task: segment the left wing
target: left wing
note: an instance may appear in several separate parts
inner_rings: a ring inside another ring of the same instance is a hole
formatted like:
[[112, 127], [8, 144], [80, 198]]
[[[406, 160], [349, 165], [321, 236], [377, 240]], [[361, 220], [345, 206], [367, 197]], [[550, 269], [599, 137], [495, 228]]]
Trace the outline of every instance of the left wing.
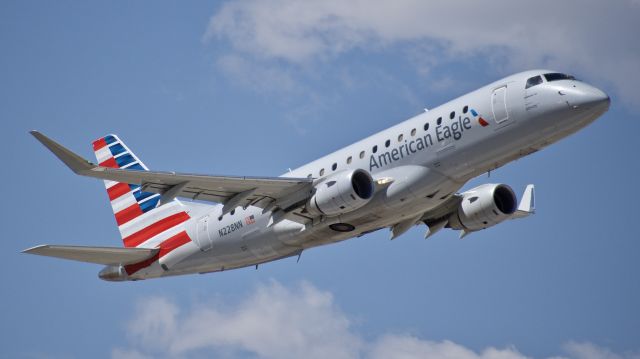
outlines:
[[165, 203], [176, 197], [180, 197], [215, 202], [224, 204], [223, 213], [227, 213], [239, 206], [256, 206], [269, 210], [280, 208], [286, 212], [301, 206], [311, 194], [313, 179], [309, 178], [222, 176], [216, 176], [193, 174], [184, 174], [172, 172], [144, 171], [111, 168], [97, 165], [81, 157], [38, 131], [31, 131], [32, 135], [77, 174], [101, 179], [141, 185], [143, 191], [162, 194], [161, 203]]

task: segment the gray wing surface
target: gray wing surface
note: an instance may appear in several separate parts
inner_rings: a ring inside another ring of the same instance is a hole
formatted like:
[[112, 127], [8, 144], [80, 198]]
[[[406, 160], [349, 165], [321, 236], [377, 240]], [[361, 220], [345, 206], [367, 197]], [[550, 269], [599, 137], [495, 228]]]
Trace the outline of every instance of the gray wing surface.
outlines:
[[441, 221], [447, 218], [456, 211], [462, 200], [462, 196], [459, 194], [454, 194], [447, 199], [442, 203], [431, 210], [426, 212], [422, 216], [419, 221], [424, 222], [428, 226]]
[[126, 248], [104, 247], [78, 246], [52, 245], [40, 245], [35, 247], [24, 250], [23, 253], [33, 254], [52, 257], [98, 264], [111, 265], [124, 265], [136, 263], [150, 258], [157, 254], [159, 250], [158, 248]]
[[259, 177], [233, 176], [217, 176], [168, 172], [119, 169], [100, 166], [86, 160], [38, 131], [31, 131], [31, 134], [71, 169], [75, 173], [84, 176], [114, 181], [141, 185], [143, 191], [162, 194], [161, 202], [165, 203], [176, 197], [180, 197], [220, 203], [224, 203], [224, 212], [226, 213], [238, 206], [254, 205], [263, 208], [276, 206], [283, 209], [293, 206], [308, 198], [312, 190], [313, 178]]

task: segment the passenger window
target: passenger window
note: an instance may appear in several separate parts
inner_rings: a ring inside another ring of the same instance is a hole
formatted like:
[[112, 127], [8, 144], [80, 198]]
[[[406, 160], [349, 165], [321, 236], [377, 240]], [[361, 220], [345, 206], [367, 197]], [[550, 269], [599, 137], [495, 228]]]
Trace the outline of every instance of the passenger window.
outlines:
[[347, 159], [346, 163], [349, 164], [351, 164], [352, 160], [352, 156], [349, 156]]
[[442, 117], [439, 117], [437, 120], [437, 125], [441, 125], [442, 119]]
[[424, 129], [426, 132], [429, 128], [429, 123], [428, 122], [424, 124]]
[[455, 115], [455, 111], [454, 111], [450, 113], [450, 119], [454, 119]]
[[400, 134], [398, 137], [398, 142], [401, 142], [403, 139], [403, 134]]
[[468, 111], [468, 106], [464, 106], [463, 109], [463, 114], [466, 114]]
[[390, 145], [390, 140], [386, 140], [385, 143], [385, 147], [389, 147]]
[[374, 147], [373, 145], [372, 152], [375, 153], [377, 152], [377, 145], [375, 145]]
[[359, 157], [360, 159], [364, 158], [365, 154], [365, 151], [361, 151]]
[[337, 163], [334, 163], [332, 166], [332, 170], [335, 171], [337, 167]]
[[323, 167], [319, 172], [320, 177], [321, 176], [324, 176], [325, 171]]
[[416, 134], [416, 129], [414, 129], [416, 128], [412, 129], [411, 134], [411, 136], [415, 136]]
[[541, 76], [534, 76], [536, 77], [532, 77], [527, 80], [525, 88], [529, 88], [539, 84], [543, 82]]

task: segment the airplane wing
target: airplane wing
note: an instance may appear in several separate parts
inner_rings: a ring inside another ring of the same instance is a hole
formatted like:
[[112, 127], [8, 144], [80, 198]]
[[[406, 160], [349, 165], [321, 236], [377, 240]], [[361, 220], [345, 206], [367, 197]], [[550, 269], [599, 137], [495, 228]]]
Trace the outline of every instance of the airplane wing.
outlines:
[[23, 253], [33, 254], [59, 258], [106, 265], [126, 265], [140, 262], [150, 258], [156, 255], [160, 249], [158, 248], [128, 248], [77, 246], [51, 245], [41, 245], [24, 250]]
[[227, 213], [236, 207], [252, 205], [266, 209], [280, 208], [285, 210], [298, 207], [311, 195], [313, 178], [262, 177], [218, 176], [169, 172], [131, 170], [106, 167], [97, 165], [81, 157], [38, 131], [29, 132], [63, 162], [76, 174], [107, 180], [141, 185], [143, 191], [162, 194], [161, 203], [166, 203], [176, 197], [180, 197], [220, 203], [224, 203], [223, 212]]

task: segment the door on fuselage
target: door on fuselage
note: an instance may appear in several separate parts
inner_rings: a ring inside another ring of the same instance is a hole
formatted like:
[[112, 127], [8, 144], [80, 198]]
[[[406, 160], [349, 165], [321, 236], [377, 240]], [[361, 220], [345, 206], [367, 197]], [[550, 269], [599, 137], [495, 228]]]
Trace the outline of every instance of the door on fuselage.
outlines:
[[497, 124], [501, 124], [509, 120], [509, 114], [507, 108], [507, 84], [496, 89], [492, 93], [492, 109], [494, 120]]
[[196, 242], [199, 247], [201, 251], [206, 251], [212, 248], [212, 240], [209, 231], [209, 217], [210, 216], [206, 215], [197, 220], [196, 227]]

